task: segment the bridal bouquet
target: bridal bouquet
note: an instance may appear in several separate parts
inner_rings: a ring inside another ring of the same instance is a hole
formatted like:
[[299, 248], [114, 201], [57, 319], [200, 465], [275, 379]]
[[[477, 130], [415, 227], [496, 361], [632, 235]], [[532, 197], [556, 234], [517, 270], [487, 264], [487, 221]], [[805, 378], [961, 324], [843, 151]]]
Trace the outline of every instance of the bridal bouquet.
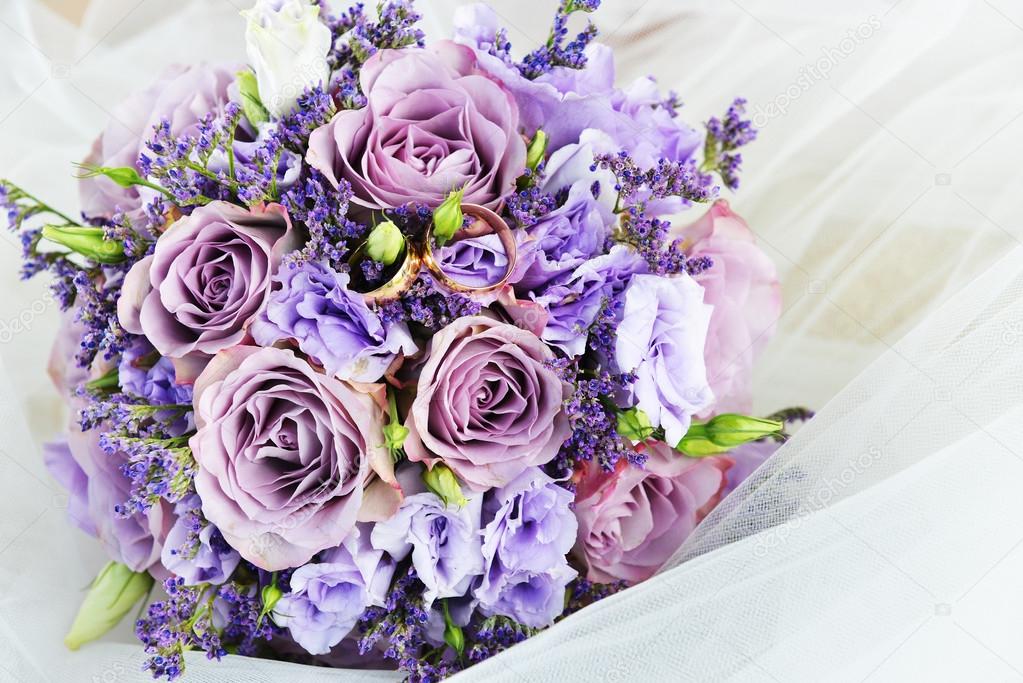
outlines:
[[[178, 677], [189, 649], [217, 658], [232, 653], [335, 666], [400, 669], [413, 681], [436, 681], [465, 668], [658, 571], [706, 514], [774, 450], [792, 413], [750, 418], [750, 370], [781, 310], [776, 273], [743, 221], [716, 195], [739, 185], [740, 148], [756, 137], [739, 100], [699, 130], [680, 121], [678, 99], [647, 78], [616, 88], [611, 53], [588, 24], [573, 38], [568, 24], [597, 9], [600, 0], [561, 0], [548, 41], [517, 59], [495, 13], [480, 4], [457, 11], [453, 39], [427, 43], [410, 1], [390, 0], [368, 14], [360, 3], [343, 14], [301, 0], [260, 0], [245, 15], [248, 63], [173, 68], [123, 103], [80, 167], [82, 213], [76, 220], [6, 180], [0, 196], [24, 249], [25, 277], [48, 270], [65, 316], [49, 369], [73, 412], [67, 441], [47, 447], [45, 463], [68, 492], [70, 521], [99, 540], [113, 560], [97, 576], [65, 641], [71, 649], [100, 636], [142, 601], [135, 628], [154, 676]], [[695, 221], [670, 218], [708, 204]]]

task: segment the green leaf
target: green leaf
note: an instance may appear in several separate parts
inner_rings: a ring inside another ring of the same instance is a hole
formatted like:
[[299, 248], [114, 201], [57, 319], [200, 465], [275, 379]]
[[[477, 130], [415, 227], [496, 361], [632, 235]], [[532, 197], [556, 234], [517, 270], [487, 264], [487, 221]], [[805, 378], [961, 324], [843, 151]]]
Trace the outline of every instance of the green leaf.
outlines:
[[155, 581], [150, 574], [143, 572], [134, 572], [124, 565], [116, 562], [110, 562], [100, 572], [92, 584], [86, 597], [78, 611], [71, 628], [63, 641], [70, 650], [76, 650], [82, 645], [97, 639], [115, 627], [132, 607], [149, 592]]
[[128, 167], [108, 167], [89, 164], [76, 164], [74, 165], [82, 171], [76, 178], [82, 179], [103, 176], [108, 178], [120, 186], [126, 188], [138, 185], [145, 185], [149, 184], [138, 173], [134, 168]]
[[456, 232], [463, 227], [464, 215], [461, 208], [464, 194], [464, 188], [451, 192], [445, 200], [434, 212], [433, 220], [434, 224], [433, 234], [438, 245], [442, 246], [453, 237]]
[[125, 260], [124, 244], [118, 241], [104, 239], [104, 228], [72, 225], [59, 226], [55, 225], [47, 225], [42, 228], [42, 237], [50, 241], [65, 247], [76, 253], [102, 264], [116, 264]]
[[243, 112], [250, 123], [254, 126], [269, 120], [270, 116], [260, 97], [258, 90], [258, 84], [255, 74], [251, 71], [245, 70], [237, 73], [237, 82], [242, 100], [241, 104]]
[[390, 220], [377, 225], [372, 231], [367, 239], [366, 246], [366, 254], [372, 259], [386, 266], [392, 265], [401, 253], [405, 246], [405, 238], [397, 226]]
[[119, 387], [119, 375], [118, 368], [115, 367], [102, 376], [86, 383], [86, 388], [90, 390], [97, 391], [111, 389], [115, 389]]
[[437, 464], [424, 472], [423, 479], [428, 489], [442, 499], [446, 505], [455, 505], [461, 508], [468, 503], [462, 492], [456, 476], [448, 467], [442, 464]]

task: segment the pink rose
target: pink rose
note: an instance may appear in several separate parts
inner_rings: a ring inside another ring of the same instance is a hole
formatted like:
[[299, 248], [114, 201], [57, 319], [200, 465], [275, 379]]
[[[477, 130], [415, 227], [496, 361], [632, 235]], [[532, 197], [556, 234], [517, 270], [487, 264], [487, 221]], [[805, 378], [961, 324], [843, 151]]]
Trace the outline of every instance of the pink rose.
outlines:
[[686, 238], [690, 256], [706, 256], [713, 260], [713, 266], [695, 278], [706, 290], [704, 301], [713, 306], [705, 351], [708, 380], [716, 399], [712, 409], [713, 413], [732, 412], [748, 413], [752, 408], [752, 369], [755, 360], [774, 333], [775, 325], [781, 313], [781, 291], [774, 262], [756, 245], [755, 236], [741, 217], [732, 212], [727, 202], [722, 200], [714, 203], [708, 212], [697, 221], [676, 231], [676, 236]]
[[373, 209], [396, 207], [416, 200], [436, 208], [454, 189], [465, 188], [464, 201], [493, 208], [514, 190], [516, 178], [525, 170], [525, 144], [519, 132], [519, 111], [514, 99], [503, 87], [480, 72], [472, 50], [445, 40], [426, 49], [380, 50], [361, 69], [360, 80], [369, 104], [360, 110], [342, 110], [326, 125], [312, 132], [306, 161], [326, 176], [336, 187], [342, 179], [351, 183], [355, 203]]
[[732, 463], [727, 458], [697, 459], [685, 457], [661, 442], [650, 441], [644, 445], [649, 458], [641, 469], [622, 460], [614, 472], [608, 473], [592, 462], [587, 465], [578, 483], [575, 512], [579, 525], [575, 553], [588, 567], [587, 579], [599, 582], [609, 582], [620, 579], [633, 583], [648, 579], [675, 553], [696, 526], [719, 501], [726, 482], [725, 473]]
[[488, 318], [476, 316], [458, 319], [433, 337], [428, 359], [420, 375], [417, 394], [405, 425], [411, 430], [404, 446], [409, 460], [446, 463], [471, 489], [478, 491], [508, 484], [527, 468], [545, 464], [554, 458], [572, 430], [562, 405], [572, 390], [545, 363], [554, 357], [551, 351], [534, 333]]
[[194, 482], [202, 503], [203, 512], [244, 559], [269, 572], [303, 565], [321, 550], [334, 547], [353, 530], [357, 521], [377, 520], [395, 512], [401, 495], [392, 496], [389, 503], [380, 499], [398, 491], [390, 455], [383, 445], [384, 410], [372, 396], [351, 385], [318, 372], [289, 350], [241, 346], [218, 353], [196, 381], [194, 400], [198, 432], [189, 441], [198, 467]]
[[[145, 143], [152, 135], [154, 127], [164, 119], [169, 120], [173, 137], [197, 134], [200, 120], [209, 113], [221, 114], [229, 99], [228, 91], [239, 68], [232, 65], [198, 65], [194, 66], [173, 66], [167, 69], [155, 83], [143, 90], [135, 93], [113, 110], [113, 119], [94, 144], [86, 163], [112, 167], [136, 167], [139, 155], [146, 152]], [[155, 191], [140, 187], [123, 188], [107, 178], [101, 176], [83, 180], [80, 187], [82, 211], [88, 216], [108, 216], [117, 210], [128, 212], [141, 208], [147, 196], [156, 195]]]

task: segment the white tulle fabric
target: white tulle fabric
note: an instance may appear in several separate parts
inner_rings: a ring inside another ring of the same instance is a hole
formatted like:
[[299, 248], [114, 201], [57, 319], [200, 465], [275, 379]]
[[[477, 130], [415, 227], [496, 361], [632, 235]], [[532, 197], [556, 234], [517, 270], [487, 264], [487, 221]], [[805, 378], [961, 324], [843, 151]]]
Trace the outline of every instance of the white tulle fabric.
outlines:
[[[763, 125], [762, 137], [747, 155], [746, 184], [733, 201], [780, 267], [787, 303], [776, 338], [757, 372], [757, 407], [765, 412], [798, 402], [825, 408], [770, 463], [706, 519], [669, 567], [653, 580], [600, 603], [455, 679], [463, 681], [625, 681], [1014, 680], [1022, 677], [1023, 572], [1023, 249], [1019, 249], [1022, 172], [1010, 150], [1021, 148], [1023, 93], [1011, 79], [1023, 69], [1023, 10], [1008, 0], [896, 0], [885, 2], [606, 0], [597, 21], [618, 55], [620, 81], [651, 73], [686, 99], [685, 115], [694, 122], [723, 110], [734, 95], [744, 94]], [[126, 627], [75, 654], [60, 643], [87, 584], [104, 560], [98, 546], [65, 522], [66, 499], [42, 467], [40, 443], [60, 431], [66, 418], [42, 371], [58, 317], [43, 282], [18, 283], [16, 239], [5, 235], [9, 248], [0, 249], [0, 354], [7, 379], [0, 384], [0, 681], [142, 681], [142, 654]], [[242, 58], [241, 0], [168, 3], [104, 0], [86, 3], [13, 0], [0, 6], [0, 170], [72, 212], [76, 202], [69, 161], [81, 158], [114, 104], [169, 62]], [[218, 664], [191, 657], [187, 681], [396, 681], [395, 674], [331, 671], [230, 657]], [[521, 46], [543, 41], [553, 0], [493, 2]], [[434, 35], [445, 35], [456, 1], [419, 0]]]

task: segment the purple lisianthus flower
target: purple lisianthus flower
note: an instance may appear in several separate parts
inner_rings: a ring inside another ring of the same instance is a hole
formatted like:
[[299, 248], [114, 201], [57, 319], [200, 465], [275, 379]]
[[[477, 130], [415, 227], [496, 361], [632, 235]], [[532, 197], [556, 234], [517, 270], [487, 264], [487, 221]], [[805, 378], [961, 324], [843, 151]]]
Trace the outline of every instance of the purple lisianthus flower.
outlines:
[[583, 262], [563, 283], [549, 286], [534, 300], [548, 311], [549, 319], [540, 337], [547, 343], [560, 349], [571, 357], [579, 356], [585, 350], [587, 330], [594, 321], [605, 301], [621, 292], [637, 273], [645, 273], [648, 269], [646, 262], [632, 249], [623, 245], [615, 245], [608, 253]]
[[781, 444], [771, 440], [764, 440], [741, 445], [731, 451], [725, 456], [715, 456], [724, 458], [732, 464], [727, 472], [727, 480], [721, 496], [726, 496], [736, 489], [759, 469], [779, 448]]
[[704, 302], [704, 289], [691, 277], [684, 273], [669, 278], [651, 275], [635, 275], [625, 291], [623, 318], [617, 330], [615, 358], [620, 371], [635, 373], [637, 378], [632, 387], [636, 405], [647, 414], [655, 427], [663, 427], [667, 444], [677, 444], [688, 430], [693, 416], [711, 404], [714, 395], [708, 383], [704, 352], [713, 307]]
[[564, 589], [577, 573], [568, 565], [566, 557], [576, 540], [577, 522], [570, 507], [574, 496], [538, 468], [530, 468], [507, 486], [495, 490], [485, 505], [485, 510], [494, 516], [483, 531], [484, 574], [474, 593], [485, 614], [502, 614], [533, 628], [549, 626], [564, 609]]
[[416, 396], [405, 424], [411, 430], [404, 446], [410, 461], [447, 464], [472, 490], [481, 491], [508, 483], [529, 467], [545, 464], [553, 459], [572, 430], [562, 405], [572, 390], [546, 363], [554, 357], [550, 349], [530, 331], [481, 316], [462, 317], [443, 329], [432, 338], [430, 354], [419, 377]]
[[178, 384], [175, 380], [174, 364], [167, 358], [159, 356], [158, 352], [143, 338], [138, 338], [122, 355], [118, 368], [118, 380], [122, 390], [145, 399], [152, 405], [192, 404], [192, 386], [184, 384]]
[[327, 372], [341, 379], [363, 382], [374, 382], [382, 377], [390, 364], [400, 355], [410, 356], [418, 350], [405, 323], [385, 323], [366, 305], [363, 295], [348, 289], [349, 273], [339, 273], [318, 262], [308, 262], [294, 268], [283, 268], [275, 280], [282, 287], [271, 295], [265, 310], [252, 325], [251, 334], [258, 345], [269, 346], [281, 340], [295, 340], [301, 350], [321, 364]]
[[176, 359], [210, 355], [243, 342], [248, 326], [265, 304], [274, 267], [291, 246], [290, 224], [283, 206], [274, 205], [248, 210], [217, 200], [195, 210], [192, 214], [177, 221], [160, 236], [153, 254], [136, 263], [126, 276], [118, 306], [118, 319], [127, 331], [145, 336], [162, 355]]
[[280, 599], [273, 611], [274, 620], [279, 626], [288, 628], [293, 639], [310, 654], [319, 655], [327, 653], [349, 634], [366, 608], [370, 606], [383, 606], [395, 567], [394, 559], [371, 546], [369, 528], [359, 524], [338, 548], [324, 552], [317, 562], [300, 567], [292, 575], [290, 582], [291, 592]]
[[525, 170], [526, 147], [519, 130], [519, 112], [514, 98], [497, 82], [482, 74], [472, 49], [443, 40], [427, 49], [380, 50], [361, 68], [360, 81], [368, 103], [363, 109], [339, 111], [330, 123], [312, 132], [306, 161], [336, 186], [343, 179], [352, 185], [354, 203], [372, 209], [394, 208], [415, 201], [438, 207], [453, 189], [463, 188], [465, 202], [494, 208], [513, 191], [517, 177]]
[[183, 579], [186, 585], [196, 585], [204, 583], [219, 585], [223, 583], [231, 576], [241, 559], [239, 553], [229, 546], [216, 527], [201, 517], [201, 502], [198, 496], [193, 494], [175, 504], [176, 521], [170, 529], [162, 549], [161, 560], [166, 569]]
[[72, 524], [91, 536], [98, 536], [98, 530], [89, 512], [88, 491], [88, 477], [75, 460], [71, 452], [67, 441], [47, 442], [43, 448], [45, 466], [51, 475], [67, 492], [67, 515]]
[[446, 505], [435, 493], [423, 492], [406, 497], [395, 516], [374, 526], [372, 533], [372, 546], [383, 550], [399, 562], [411, 553], [412, 563], [420, 580], [425, 584], [424, 598], [428, 607], [435, 599], [465, 596], [472, 583], [483, 571], [480, 530], [482, 496], [474, 495], [464, 507]]
[[682, 162], [693, 156], [703, 143], [704, 134], [681, 121], [662, 105], [663, 99], [655, 80], [650, 77], [641, 77], [626, 89], [616, 91], [612, 99], [613, 108], [627, 117], [633, 127], [632, 131], [625, 129], [625, 135], [613, 136], [621, 149], [627, 149], [632, 157], [649, 166], [658, 159], [665, 158], [673, 162]]

